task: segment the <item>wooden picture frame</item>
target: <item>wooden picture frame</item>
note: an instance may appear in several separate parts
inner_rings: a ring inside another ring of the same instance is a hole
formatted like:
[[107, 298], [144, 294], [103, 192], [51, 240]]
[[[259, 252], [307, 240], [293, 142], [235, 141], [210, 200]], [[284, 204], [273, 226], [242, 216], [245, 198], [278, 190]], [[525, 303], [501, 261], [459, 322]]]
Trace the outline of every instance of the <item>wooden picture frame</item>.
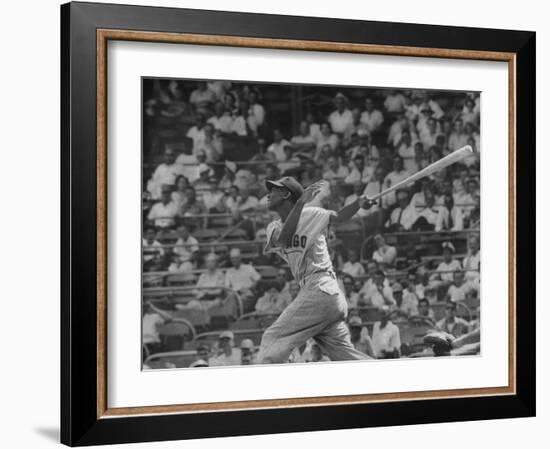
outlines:
[[[61, 6], [61, 79], [62, 151], [61, 164], [62, 186], [61, 271], [61, 441], [68, 446], [305, 431], [452, 421], [535, 416], [535, 235], [534, 231], [535, 195], [535, 33], [530, 32], [332, 19], [85, 3], [72, 3]], [[292, 399], [109, 409], [107, 405], [106, 336], [107, 220], [106, 47], [109, 40], [116, 40], [357, 53], [435, 58], [456, 58], [507, 62], [509, 69], [509, 248], [509, 385], [505, 387]]]

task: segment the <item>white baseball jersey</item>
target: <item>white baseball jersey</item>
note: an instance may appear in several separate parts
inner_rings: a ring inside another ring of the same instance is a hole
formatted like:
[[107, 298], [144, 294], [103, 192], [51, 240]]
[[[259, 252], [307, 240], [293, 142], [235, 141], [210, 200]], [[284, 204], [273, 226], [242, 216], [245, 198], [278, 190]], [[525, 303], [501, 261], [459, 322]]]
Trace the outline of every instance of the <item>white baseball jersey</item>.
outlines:
[[294, 277], [300, 286], [304, 286], [306, 278], [316, 273], [334, 273], [327, 245], [328, 228], [331, 216], [336, 215], [336, 212], [317, 207], [303, 207], [303, 209], [289, 247], [276, 246], [275, 242], [281, 231], [284, 223], [279, 219], [270, 223], [267, 228], [267, 242], [264, 252], [276, 253], [287, 262]]

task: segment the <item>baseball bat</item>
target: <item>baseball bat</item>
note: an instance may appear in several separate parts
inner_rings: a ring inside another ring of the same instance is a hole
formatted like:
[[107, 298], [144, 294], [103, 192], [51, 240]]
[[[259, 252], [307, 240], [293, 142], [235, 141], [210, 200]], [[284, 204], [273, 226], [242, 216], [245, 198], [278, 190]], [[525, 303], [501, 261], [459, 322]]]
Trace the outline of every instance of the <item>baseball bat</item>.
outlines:
[[375, 201], [387, 194], [427, 176], [439, 171], [448, 166], [472, 154], [474, 149], [469, 145], [467, 145], [455, 151], [412, 175], [377, 194], [371, 197], [366, 197], [370, 201]]

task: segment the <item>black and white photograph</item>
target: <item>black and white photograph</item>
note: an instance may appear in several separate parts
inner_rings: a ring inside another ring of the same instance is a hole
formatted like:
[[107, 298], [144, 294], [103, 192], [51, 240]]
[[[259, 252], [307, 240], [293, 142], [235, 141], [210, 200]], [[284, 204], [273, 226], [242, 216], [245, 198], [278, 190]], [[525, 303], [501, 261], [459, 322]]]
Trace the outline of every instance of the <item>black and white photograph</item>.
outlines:
[[474, 356], [481, 354], [480, 327], [480, 92], [464, 91], [272, 83], [228, 80], [177, 79], [142, 77], [142, 366], [145, 370], [223, 366], [381, 360], [403, 358]]

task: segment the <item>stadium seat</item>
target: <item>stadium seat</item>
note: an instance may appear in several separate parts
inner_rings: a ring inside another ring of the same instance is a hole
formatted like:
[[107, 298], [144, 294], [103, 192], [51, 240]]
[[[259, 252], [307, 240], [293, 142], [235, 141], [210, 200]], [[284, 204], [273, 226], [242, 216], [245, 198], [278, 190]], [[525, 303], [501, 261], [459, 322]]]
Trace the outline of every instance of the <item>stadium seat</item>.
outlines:
[[[200, 242], [209, 242], [215, 240], [219, 237], [219, 233], [217, 230], [213, 229], [197, 229], [193, 234], [194, 237]], [[206, 248], [210, 249], [209, 247]]]

